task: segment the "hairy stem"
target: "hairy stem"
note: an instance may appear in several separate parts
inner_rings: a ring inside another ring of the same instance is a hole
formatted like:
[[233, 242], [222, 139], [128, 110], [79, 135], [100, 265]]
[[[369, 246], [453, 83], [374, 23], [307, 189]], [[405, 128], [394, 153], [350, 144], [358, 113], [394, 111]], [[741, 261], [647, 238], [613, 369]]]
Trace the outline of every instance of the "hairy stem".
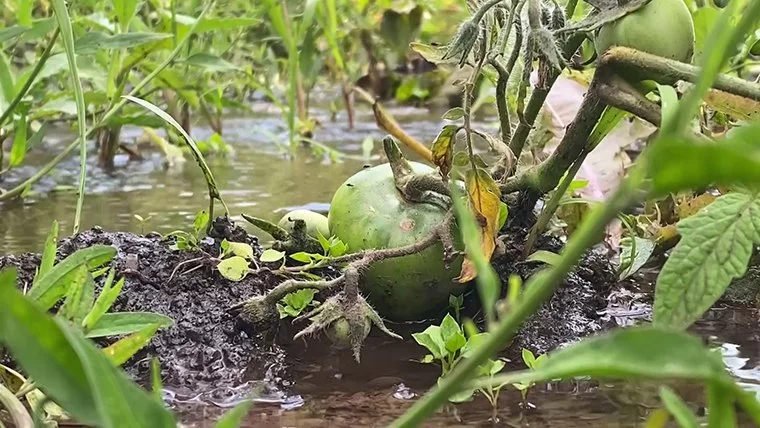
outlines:
[[602, 115], [606, 106], [599, 98], [595, 91], [601, 79], [597, 72], [574, 120], [568, 127], [563, 138], [557, 148], [547, 160], [516, 177], [501, 186], [502, 193], [509, 193], [516, 190], [528, 190], [539, 196], [549, 191], [555, 187], [565, 172], [579, 156], [587, 145], [588, 138]]
[[656, 126], [659, 126], [661, 122], [661, 111], [660, 106], [649, 100], [634, 89], [628, 84], [615, 76], [611, 76], [611, 79], [600, 82], [596, 89], [598, 97], [606, 104], [631, 113], [647, 121]]
[[[624, 47], [613, 47], [605, 52], [600, 59], [600, 67], [608, 66], [614, 69], [636, 70], [660, 76], [665, 80], [675, 79], [695, 83], [699, 80], [701, 71], [699, 67]], [[760, 102], [760, 85], [733, 76], [719, 75], [711, 87]]]
[[[519, 123], [517, 127], [510, 143], [510, 148], [518, 161], [530, 132], [552, 86], [561, 73], [550, 67], [549, 71], [542, 86], [535, 87], [525, 108], [524, 115], [524, 120]], [[569, 60], [581, 45], [584, 39], [584, 35], [575, 35], [566, 42], [563, 48], [563, 54], [564, 58]]]

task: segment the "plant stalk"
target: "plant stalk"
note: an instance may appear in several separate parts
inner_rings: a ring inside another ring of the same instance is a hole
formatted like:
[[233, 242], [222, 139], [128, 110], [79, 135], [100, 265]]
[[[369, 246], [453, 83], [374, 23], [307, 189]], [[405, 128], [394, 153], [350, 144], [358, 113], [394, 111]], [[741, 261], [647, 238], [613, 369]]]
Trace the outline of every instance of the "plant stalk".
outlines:
[[[80, 138], [77, 138], [59, 154], [29, 178], [15, 187], [0, 195], [0, 202], [16, 198], [22, 195], [25, 190], [48, 174], [51, 170], [70, 154], [80, 143]], [[197, 25], [214, 4], [216, 0], [210, 0], [193, 25], [186, 36], [169, 55], [166, 59], [144, 78], [130, 91], [129, 96], [135, 96], [141, 90], [172, 62], [180, 52], [182, 48], [193, 34]], [[93, 133], [105, 125], [109, 119], [115, 115], [121, 108], [129, 102], [126, 98], [122, 98], [108, 110], [98, 122], [87, 131], [85, 137], [90, 139]]]
[[465, 359], [441, 383], [413, 405], [409, 410], [390, 426], [397, 428], [409, 428], [419, 426], [426, 418], [447, 401], [450, 396], [458, 391], [473, 375], [481, 364], [501, 350], [510, 342], [520, 326], [525, 320], [539, 309], [542, 304], [550, 298], [562, 280], [573, 268], [589, 247], [598, 241], [608, 223], [622, 211], [643, 197], [645, 193], [638, 188], [643, 180], [643, 171], [634, 169], [629, 177], [625, 179], [605, 204], [597, 206], [581, 224], [578, 230], [570, 239], [562, 252], [562, 256], [557, 264], [533, 276], [526, 286], [524, 295], [502, 321], [498, 323], [487, 339], [477, 348], [470, 358]]
[[8, 107], [0, 116], [0, 128], [4, 124], [7, 119], [12, 113], [31, 87], [38, 75], [49, 58], [56, 41], [60, 33], [60, 28], [57, 26], [49, 42], [26, 81], [22, 87], [8, 106]]

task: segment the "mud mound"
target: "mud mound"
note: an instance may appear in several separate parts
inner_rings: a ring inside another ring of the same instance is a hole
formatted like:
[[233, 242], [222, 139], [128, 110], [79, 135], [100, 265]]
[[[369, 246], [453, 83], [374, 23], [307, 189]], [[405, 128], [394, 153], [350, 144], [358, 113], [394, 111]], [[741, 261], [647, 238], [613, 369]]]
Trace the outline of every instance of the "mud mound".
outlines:
[[[172, 251], [159, 235], [138, 236], [130, 233], [106, 232], [98, 227], [60, 241], [59, 260], [79, 249], [98, 244], [112, 245], [119, 250], [112, 264], [117, 268], [117, 276], [126, 278], [124, 288], [112, 311], [148, 311], [162, 313], [174, 319], [176, 325], [159, 331], [150, 344], [126, 363], [123, 367], [139, 381], [146, 381], [150, 371], [150, 359], [155, 356], [161, 363], [163, 379], [167, 387], [185, 397], [203, 394], [206, 400], [242, 385], [247, 381], [265, 379], [265, 387], [278, 389], [277, 384], [286, 379], [285, 365], [297, 355], [287, 356], [280, 346], [272, 344], [274, 338], [285, 348], [292, 343], [292, 326], [266, 338], [252, 332], [227, 312], [231, 306], [278, 284], [283, 279], [265, 271], [257, 275], [248, 275], [243, 281], [235, 283], [224, 279], [208, 262], [189, 273], [182, 273], [199, 264], [196, 259], [208, 259], [209, 255], [219, 255], [219, 239], [206, 239], [196, 251]], [[606, 258], [588, 254], [548, 303], [524, 325], [508, 353], [517, 355], [523, 347], [542, 353], [597, 331], [603, 327], [603, 320], [597, 313], [606, 307], [606, 300], [615, 277]], [[540, 263], [521, 261], [526, 229], [515, 226], [509, 229], [505, 254], [494, 258], [493, 263], [505, 285], [511, 273], [526, 278], [543, 267]], [[11, 264], [19, 267], [19, 287], [30, 284], [40, 258], [37, 253], [0, 258], [0, 268]], [[214, 237], [252, 244], [258, 257], [261, 251], [256, 238], [228, 222], [217, 222], [212, 233]], [[538, 243], [538, 248], [558, 252], [561, 248], [561, 242], [544, 236]], [[187, 262], [181, 267], [172, 279], [172, 273], [182, 262]], [[477, 295], [467, 298], [477, 305]]]
[[[245, 378], [263, 379], [266, 374], [278, 373], [282, 359], [280, 350], [262, 340], [254, 340], [237, 327], [235, 318], [225, 312], [229, 307], [281, 281], [272, 275], [251, 275], [237, 283], [226, 280], [208, 264], [188, 274], [180, 273], [198, 264], [191, 261], [169, 281], [173, 271], [180, 263], [203, 256], [219, 254], [218, 244], [212, 240], [202, 243], [200, 251], [171, 251], [168, 244], [155, 234], [142, 237], [130, 233], [106, 232], [98, 227], [63, 240], [59, 246], [59, 260], [79, 249], [98, 244], [115, 246], [119, 251], [113, 262], [119, 277], [125, 277], [124, 288], [111, 311], [149, 311], [164, 314], [175, 320], [174, 326], [160, 330], [147, 347], [142, 350], [124, 365], [127, 372], [140, 380], [145, 380], [150, 371], [150, 360], [154, 356], [160, 360], [164, 383], [180, 394], [194, 394], [224, 385], [231, 386], [242, 384]], [[0, 268], [13, 264], [19, 268], [19, 286], [30, 284], [40, 258], [36, 253], [0, 258]], [[252, 244], [258, 256], [261, 252], [256, 239], [238, 228], [221, 226], [214, 229], [217, 234], [226, 234], [230, 240]]]
[[[607, 299], [617, 279], [608, 258], [592, 251], [584, 256], [573, 271], [568, 275], [549, 301], [523, 325], [510, 349], [510, 353], [517, 355], [523, 347], [539, 353], [543, 353], [603, 329], [605, 322], [599, 313], [607, 307]], [[527, 235], [527, 229], [515, 225], [506, 230], [508, 238], [504, 254], [493, 258], [492, 263], [503, 283], [507, 284], [510, 275], [517, 274], [524, 280], [545, 267], [544, 263], [522, 261], [523, 246]], [[536, 250], [545, 250], [560, 253], [563, 244], [557, 239], [547, 236], [541, 236], [537, 241]]]

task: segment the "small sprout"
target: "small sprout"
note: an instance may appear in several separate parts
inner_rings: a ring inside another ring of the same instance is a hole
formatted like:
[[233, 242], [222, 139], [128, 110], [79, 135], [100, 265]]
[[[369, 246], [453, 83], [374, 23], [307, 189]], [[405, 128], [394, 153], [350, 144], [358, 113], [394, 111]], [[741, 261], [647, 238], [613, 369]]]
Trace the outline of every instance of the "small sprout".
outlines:
[[314, 306], [319, 303], [313, 300], [313, 299], [317, 292], [317, 289], [302, 289], [295, 292], [287, 294], [277, 305], [277, 309], [281, 319], [289, 317], [298, 317], [308, 306]]

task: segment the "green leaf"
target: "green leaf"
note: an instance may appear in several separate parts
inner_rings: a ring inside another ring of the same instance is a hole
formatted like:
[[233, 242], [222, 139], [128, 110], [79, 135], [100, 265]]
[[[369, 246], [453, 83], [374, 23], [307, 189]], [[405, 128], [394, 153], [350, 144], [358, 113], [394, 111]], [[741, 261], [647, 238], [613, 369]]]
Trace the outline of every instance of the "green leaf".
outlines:
[[657, 84], [658, 89], [660, 96], [662, 108], [661, 110], [662, 118], [662, 126], [670, 126], [672, 121], [673, 121], [678, 113], [678, 96], [673, 86]]
[[89, 310], [93, 300], [94, 290], [94, 282], [87, 266], [83, 264], [78, 267], [70, 277], [70, 281], [67, 288], [68, 288], [64, 301], [57, 313], [58, 315], [75, 324], [80, 324]]
[[500, 202], [500, 207], [498, 225], [498, 229], [501, 230], [501, 229], [507, 221], [508, 217], [509, 210], [507, 204], [503, 202]]
[[168, 33], [142, 33], [134, 32], [111, 35], [105, 33], [94, 31], [86, 33], [75, 42], [75, 49], [77, 54], [84, 55], [93, 54], [108, 49], [125, 49], [159, 41], [173, 37], [173, 35]]
[[218, 428], [238, 428], [242, 426], [242, 423], [249, 411], [253, 403], [252, 401], [246, 400], [225, 413], [216, 423], [213, 427]]
[[613, 107], [606, 107], [601, 117], [594, 128], [588, 139], [588, 145], [592, 148], [596, 147], [607, 135], [615, 129], [620, 122], [627, 114], [626, 112]]
[[261, 262], [269, 263], [276, 262], [281, 260], [285, 257], [285, 253], [283, 252], [272, 249], [266, 249], [262, 254], [260, 258]]
[[121, 365], [127, 361], [141, 349], [149, 343], [152, 338], [161, 326], [158, 324], [149, 324], [141, 329], [123, 338], [103, 349], [106, 356], [116, 365]]
[[469, 358], [482, 343], [486, 341], [490, 334], [486, 332], [482, 332], [471, 336], [467, 339], [467, 343], [462, 350], [461, 356], [465, 358]]
[[538, 250], [531, 254], [527, 259], [527, 261], [540, 262], [544, 263], [548, 265], [553, 266], [557, 264], [562, 257], [558, 254], [550, 251], [542, 250]]
[[77, 355], [60, 331], [60, 327], [46, 314], [23, 298], [15, 288], [16, 276], [15, 269], [6, 269], [0, 273], [0, 340], [11, 353], [14, 359], [47, 393], [50, 397], [62, 406], [82, 424], [100, 425], [101, 419], [93, 401], [93, 393]]
[[312, 254], [304, 252], [297, 252], [299, 253], [290, 254], [292, 255], [288, 256], [294, 260], [304, 263], [312, 263], [314, 258]]
[[249, 271], [249, 262], [241, 256], [234, 256], [223, 260], [216, 266], [222, 276], [231, 281], [240, 281], [246, 277]]
[[314, 289], [302, 289], [295, 292], [290, 293], [283, 297], [282, 301], [288, 305], [296, 309], [303, 309], [307, 307], [312, 301], [318, 290]]
[[454, 354], [466, 345], [467, 341], [463, 334], [459, 325], [450, 314], [447, 314], [442, 321], [440, 327], [440, 334], [446, 350], [450, 354]]
[[254, 253], [253, 249], [250, 244], [245, 243], [235, 242], [228, 242], [228, 249], [233, 255], [241, 257], [247, 260], [254, 260]]
[[129, 26], [130, 21], [132, 20], [140, 6], [142, 5], [142, 1], [134, 0], [113, 0], [112, 4], [116, 20], [117, 20], [120, 25], [122, 32], [126, 32]]
[[43, 310], [49, 310], [65, 294], [70, 280], [70, 276], [80, 265], [85, 264], [91, 269], [98, 267], [109, 261], [115, 256], [117, 251], [115, 247], [102, 245], [96, 245], [91, 247], [78, 250], [56, 265], [43, 277], [41, 277], [38, 283], [29, 293], [29, 297], [37, 302]]
[[702, 56], [709, 32], [713, 27], [718, 18], [720, 13], [717, 9], [710, 7], [701, 7], [694, 11], [692, 14], [695, 32], [695, 49], [694, 56], [696, 61], [700, 61]]
[[649, 239], [634, 237], [633, 239], [627, 237], [621, 240], [621, 247], [622, 249], [620, 257], [619, 278], [621, 280], [625, 279], [636, 273], [643, 265], [647, 263], [655, 248], [655, 242]]
[[64, 46], [73, 88], [77, 105], [77, 116], [78, 138], [80, 142], [80, 172], [77, 204], [74, 222], [74, 233], [78, 232], [80, 224], [85, 192], [86, 178], [87, 154], [86, 145], [87, 139], [86, 106], [76, 58], [72, 27], [65, 0], [52, 0], [52, 5], [61, 35]]
[[462, 107], [455, 107], [451, 109], [450, 109], [443, 114], [442, 118], [446, 120], [455, 121], [461, 119], [464, 115], [464, 111]]
[[59, 229], [58, 222], [54, 220], [49, 233], [47, 237], [43, 248], [40, 265], [35, 275], [31, 289], [34, 290], [41, 277], [43, 277], [53, 268], [55, 261], [57, 248], [58, 232]]
[[0, 30], [0, 44], [14, 39], [18, 37], [31, 29], [30, 27], [21, 26], [15, 25], [17, 26], [11, 26]]
[[432, 325], [425, 328], [427, 329], [420, 333], [413, 333], [412, 336], [417, 343], [427, 349], [436, 359], [440, 360], [447, 354], [445, 345], [440, 332], [440, 327]]
[[176, 423], [172, 414], [160, 403], [155, 401], [142, 388], [135, 384], [105, 356], [103, 352], [81, 337], [80, 333], [65, 326], [60, 327], [81, 360], [82, 366], [92, 387], [92, 395], [103, 420], [102, 427], [132, 427], [136, 428], [148, 426], [157, 427], [175, 427]]
[[15, 15], [19, 24], [26, 27], [30, 27], [32, 24], [32, 14], [35, 2], [32, 0], [16, 0], [17, 9]]
[[521, 352], [521, 356], [526, 366], [531, 369], [534, 368], [535, 362], [536, 362], [536, 358], [532, 351], [526, 348], [523, 348]]
[[722, 196], [696, 214], [678, 222], [678, 230], [682, 237], [658, 276], [655, 295], [654, 324], [676, 328], [685, 328], [701, 317], [723, 293], [732, 280], [745, 274], [754, 244], [760, 243], [760, 196], [734, 192]]
[[585, 340], [573, 345], [554, 352], [540, 364], [536, 361], [535, 368], [496, 376], [488, 380], [475, 380], [471, 386], [481, 387], [508, 384], [527, 384], [558, 379], [569, 379], [580, 376], [587, 376], [604, 379], [636, 379], [689, 380], [707, 382], [731, 382], [719, 354], [708, 349], [699, 338], [674, 330], [662, 330], [648, 325], [615, 330], [609, 333]]
[[659, 392], [660, 397], [663, 404], [681, 427], [686, 428], [698, 428], [700, 425], [697, 419], [686, 403], [670, 388], [666, 386], [661, 386]]
[[117, 335], [130, 334], [154, 324], [159, 326], [160, 328], [172, 326], [174, 322], [171, 318], [161, 314], [146, 312], [117, 312], [117, 313], [105, 313], [93, 327], [85, 332], [86, 338], [104, 337]]
[[193, 224], [193, 228], [196, 236], [202, 231], [203, 231], [210, 219], [208, 213], [204, 210], [200, 210], [202, 211], [197, 212], [194, 218]]
[[105, 282], [104, 286], [89, 313], [87, 314], [82, 322], [82, 326], [85, 331], [92, 329], [110, 308], [116, 300], [122, 289], [124, 284], [124, 278], [119, 279], [114, 287], [112, 285], [115, 274], [115, 270], [111, 269]]
[[189, 135], [176, 120], [156, 106], [151, 103], [141, 99], [130, 96], [124, 96], [123, 98], [127, 99], [137, 104], [159, 116], [183, 135], [196, 161], [203, 173], [209, 188], [209, 197], [222, 201], [214, 177], [203, 156], [193, 139]]
[[344, 242], [337, 238], [333, 238], [328, 253], [332, 257], [338, 257], [344, 255], [348, 250], [348, 246]]
[[3, 95], [0, 99], [0, 111], [4, 111], [14, 98], [16, 94], [13, 73], [8, 59], [4, 53], [0, 50], [0, 95]]
[[740, 184], [760, 189], [760, 125], [750, 125], [734, 129], [726, 138], [716, 142], [698, 141], [688, 137], [666, 138], [651, 146], [642, 156], [646, 161], [650, 176], [653, 181], [653, 195], [658, 196], [683, 190], [703, 188], [712, 185], [731, 185]]
[[443, 59], [448, 50], [448, 46], [434, 46], [416, 42], [412, 42], [409, 46], [410, 48], [419, 54], [428, 61], [435, 64], [452, 63], [458, 62], [458, 58], [449, 58], [445, 60]]
[[151, 360], [151, 392], [153, 397], [156, 402], [163, 403], [163, 385], [161, 377], [161, 370], [160, 363], [157, 357], [154, 356]]
[[25, 145], [27, 153], [38, 144], [41, 142], [45, 135], [47, 127], [47, 123], [43, 123], [35, 133], [27, 140]]
[[203, 68], [210, 72], [238, 71], [240, 68], [218, 56], [205, 53], [195, 53], [184, 61], [186, 64]]

